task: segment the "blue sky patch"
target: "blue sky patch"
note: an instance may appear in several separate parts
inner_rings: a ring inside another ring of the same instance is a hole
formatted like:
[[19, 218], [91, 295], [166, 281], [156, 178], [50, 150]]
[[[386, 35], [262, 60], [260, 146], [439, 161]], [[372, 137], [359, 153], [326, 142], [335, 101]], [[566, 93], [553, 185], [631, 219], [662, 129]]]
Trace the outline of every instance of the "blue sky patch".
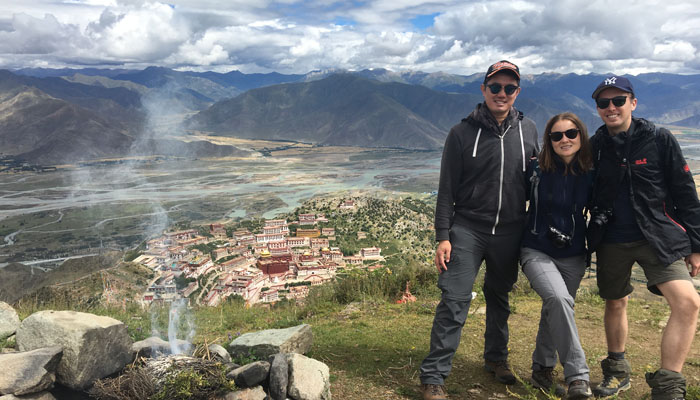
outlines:
[[420, 30], [424, 30], [428, 28], [433, 26], [435, 18], [441, 13], [434, 13], [432, 14], [420, 15], [410, 19], [410, 21], [414, 27]]
[[356, 22], [353, 20], [348, 18], [342, 17], [337, 17], [333, 19], [332, 23], [336, 25], [347, 26], [355, 26]]

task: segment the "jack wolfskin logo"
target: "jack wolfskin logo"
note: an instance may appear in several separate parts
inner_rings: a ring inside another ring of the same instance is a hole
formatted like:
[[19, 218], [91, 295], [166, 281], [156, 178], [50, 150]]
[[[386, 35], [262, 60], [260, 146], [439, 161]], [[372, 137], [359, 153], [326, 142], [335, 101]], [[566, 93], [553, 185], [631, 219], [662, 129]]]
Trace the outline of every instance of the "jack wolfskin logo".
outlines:
[[687, 164], [683, 167], [685, 172], [690, 172], [690, 169], [688, 165]]
[[614, 85], [616, 81], [616, 77], [611, 77], [605, 80], [605, 85]]
[[647, 164], [647, 160], [646, 158], [642, 158], [644, 159], [636, 160], [634, 161], [635, 165], [643, 165]]

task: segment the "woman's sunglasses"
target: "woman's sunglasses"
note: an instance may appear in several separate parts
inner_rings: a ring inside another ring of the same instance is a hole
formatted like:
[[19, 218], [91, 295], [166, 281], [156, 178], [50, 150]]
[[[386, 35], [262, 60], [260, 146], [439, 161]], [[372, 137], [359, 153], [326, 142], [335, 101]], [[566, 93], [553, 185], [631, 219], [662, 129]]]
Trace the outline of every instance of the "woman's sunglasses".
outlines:
[[577, 129], [570, 129], [563, 132], [561, 131], [554, 131], [550, 132], [550, 139], [555, 142], [562, 140], [563, 136], [566, 135], [566, 137], [573, 140], [574, 139], [578, 136], [579, 130]]
[[485, 86], [488, 87], [492, 94], [499, 94], [502, 88], [504, 89], [506, 95], [512, 95], [518, 88], [518, 86], [510, 84], [506, 85], [505, 86], [505, 87], [498, 83], [493, 83]]
[[624, 105], [626, 103], [627, 97], [627, 96], [622, 95], [624, 96], [618, 96], [611, 98], [600, 98], [596, 99], [597, 108], [604, 109], [608, 108], [611, 101], [615, 107], [620, 107]]

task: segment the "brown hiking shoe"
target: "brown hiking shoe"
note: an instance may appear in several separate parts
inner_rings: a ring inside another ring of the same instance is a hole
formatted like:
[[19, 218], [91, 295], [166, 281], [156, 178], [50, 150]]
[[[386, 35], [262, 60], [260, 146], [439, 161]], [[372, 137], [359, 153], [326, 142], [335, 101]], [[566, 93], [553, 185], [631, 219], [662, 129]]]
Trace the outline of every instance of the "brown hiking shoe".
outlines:
[[484, 369], [488, 372], [493, 373], [496, 379], [500, 382], [507, 385], [512, 385], [516, 383], [516, 379], [511, 370], [507, 360], [497, 361], [493, 361], [485, 360]]
[[423, 396], [423, 400], [448, 400], [444, 385], [430, 384], [421, 384], [421, 391]]
[[556, 374], [552, 367], [549, 368], [543, 368], [537, 371], [532, 371], [531, 383], [534, 388], [539, 389], [547, 393], [552, 393], [559, 397], [566, 395], [566, 390], [563, 386], [556, 382]]

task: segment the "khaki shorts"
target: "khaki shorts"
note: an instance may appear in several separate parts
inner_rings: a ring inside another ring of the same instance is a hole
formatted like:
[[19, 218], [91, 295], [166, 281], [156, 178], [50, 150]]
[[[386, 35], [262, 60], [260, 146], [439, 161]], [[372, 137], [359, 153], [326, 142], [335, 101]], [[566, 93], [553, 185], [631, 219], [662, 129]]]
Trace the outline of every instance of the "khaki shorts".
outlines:
[[620, 299], [630, 294], [633, 290], [630, 281], [632, 266], [636, 262], [641, 266], [647, 279], [647, 287], [650, 292], [658, 295], [662, 295], [657, 286], [659, 284], [675, 280], [686, 280], [691, 281], [690, 273], [683, 259], [678, 260], [669, 265], [665, 265], [661, 262], [653, 249], [646, 240], [627, 243], [601, 243], [596, 252], [597, 264], [597, 281], [600, 297], [610, 300]]

